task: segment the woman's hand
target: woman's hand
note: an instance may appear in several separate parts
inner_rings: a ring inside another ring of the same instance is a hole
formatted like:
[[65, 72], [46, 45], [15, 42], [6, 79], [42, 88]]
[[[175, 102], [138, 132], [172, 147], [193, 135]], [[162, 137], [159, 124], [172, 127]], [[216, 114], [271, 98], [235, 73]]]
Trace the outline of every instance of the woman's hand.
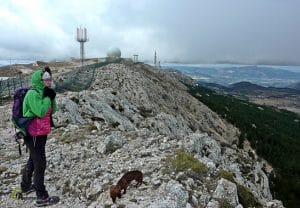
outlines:
[[48, 97], [52, 100], [55, 99], [56, 95], [56, 93], [53, 89], [48, 87], [44, 87], [44, 92], [43, 93], [44, 97]]

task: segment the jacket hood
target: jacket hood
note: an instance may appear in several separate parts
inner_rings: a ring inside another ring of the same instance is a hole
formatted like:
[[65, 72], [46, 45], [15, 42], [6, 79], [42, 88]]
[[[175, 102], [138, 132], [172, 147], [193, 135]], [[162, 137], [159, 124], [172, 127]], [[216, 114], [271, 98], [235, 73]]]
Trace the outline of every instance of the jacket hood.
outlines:
[[32, 87], [38, 90], [42, 90], [44, 89], [44, 85], [42, 80], [43, 70], [39, 69], [39, 70], [33, 73], [32, 76]]

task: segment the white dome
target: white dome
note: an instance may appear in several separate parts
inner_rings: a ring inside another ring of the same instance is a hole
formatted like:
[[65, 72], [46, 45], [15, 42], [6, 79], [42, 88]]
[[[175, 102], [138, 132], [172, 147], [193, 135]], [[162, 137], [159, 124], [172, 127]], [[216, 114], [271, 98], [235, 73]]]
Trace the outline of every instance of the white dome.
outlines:
[[107, 56], [110, 57], [120, 58], [121, 56], [121, 52], [119, 48], [115, 47], [111, 47], [107, 52]]

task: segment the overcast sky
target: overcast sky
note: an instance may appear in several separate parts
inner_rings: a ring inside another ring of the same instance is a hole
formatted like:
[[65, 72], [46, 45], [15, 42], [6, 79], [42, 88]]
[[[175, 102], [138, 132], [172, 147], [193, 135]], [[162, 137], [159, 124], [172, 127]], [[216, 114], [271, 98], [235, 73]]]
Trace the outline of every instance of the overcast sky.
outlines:
[[86, 57], [105, 57], [108, 48], [115, 46], [121, 49], [123, 57], [130, 57], [137, 52], [140, 60], [153, 60], [154, 50], [156, 50], [158, 58], [161, 62], [174, 61], [203, 63], [219, 61], [258, 62], [279, 62], [300, 63], [300, 0], [83, 0], [0, 0], [0, 58], [60, 59], [71, 57], [79, 57], [79, 43], [75, 41], [76, 28], [80, 26], [87, 28], [89, 41], [85, 45]]

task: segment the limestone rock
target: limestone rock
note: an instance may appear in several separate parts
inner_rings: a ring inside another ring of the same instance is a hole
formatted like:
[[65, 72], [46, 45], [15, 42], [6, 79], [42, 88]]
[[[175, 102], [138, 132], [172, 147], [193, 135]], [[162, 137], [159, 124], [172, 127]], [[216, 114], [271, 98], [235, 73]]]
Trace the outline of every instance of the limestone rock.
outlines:
[[100, 152], [104, 154], [112, 153], [123, 146], [125, 143], [124, 139], [122, 137], [119, 133], [116, 133], [109, 136], [105, 139], [103, 144], [100, 148]]
[[237, 192], [237, 185], [223, 178], [222, 178], [218, 181], [218, 185], [216, 189], [213, 194], [213, 197], [216, 199], [222, 200], [226, 200], [230, 205], [234, 207], [238, 205], [239, 204]]
[[276, 200], [272, 200], [268, 202], [267, 201], [266, 207], [269, 208], [284, 208], [284, 207], [281, 201]]
[[160, 197], [156, 199], [148, 206], [146, 207], [153, 208], [159, 207], [170, 208], [185, 208], [187, 205], [188, 198], [188, 194], [184, 189], [182, 185], [175, 181], [171, 180], [166, 184], [161, 185], [160, 190], [159, 188]]
[[204, 133], [194, 133], [184, 138], [184, 146], [188, 151], [199, 155], [203, 157], [207, 158], [214, 163], [219, 164], [221, 160], [221, 148], [219, 144], [213, 139], [206, 134]]

